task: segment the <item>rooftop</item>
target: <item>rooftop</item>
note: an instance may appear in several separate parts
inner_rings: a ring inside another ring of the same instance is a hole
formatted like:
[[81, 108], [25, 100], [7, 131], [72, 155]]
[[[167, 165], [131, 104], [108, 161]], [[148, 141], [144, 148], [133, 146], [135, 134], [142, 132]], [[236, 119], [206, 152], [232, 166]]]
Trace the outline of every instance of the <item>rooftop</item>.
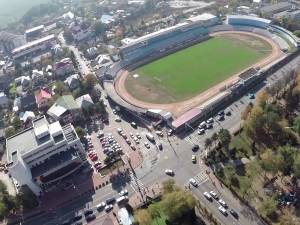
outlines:
[[271, 22], [272, 21], [264, 18], [254, 16], [244, 15], [228, 15], [227, 18], [238, 19], [244, 19], [255, 20], [270, 24]]
[[55, 35], [49, 35], [47, 36], [42, 38], [31, 42], [29, 42], [26, 44], [16, 48], [12, 50], [13, 55], [14, 54], [19, 52], [25, 50], [34, 46], [50, 40], [53, 39], [55, 39]]
[[216, 16], [212, 14], [208, 13], [204, 13], [202, 14], [188, 18], [187, 21], [196, 22], [201, 21], [205, 21], [216, 18]]
[[178, 128], [185, 124], [189, 122], [194, 118], [201, 114], [202, 110], [198, 108], [194, 108], [190, 110], [185, 113], [176, 119], [172, 122], [172, 126], [175, 128]]
[[25, 31], [25, 34], [28, 34], [36, 31], [43, 30], [44, 29], [44, 25], [39, 25], [41, 26], [37, 26], [29, 29]]
[[292, 6], [292, 4], [288, 2], [278, 2], [277, 4], [269, 5], [261, 8], [261, 11], [265, 13], [270, 13], [275, 12], [282, 9], [283, 10], [288, 9], [286, 8], [291, 8]]

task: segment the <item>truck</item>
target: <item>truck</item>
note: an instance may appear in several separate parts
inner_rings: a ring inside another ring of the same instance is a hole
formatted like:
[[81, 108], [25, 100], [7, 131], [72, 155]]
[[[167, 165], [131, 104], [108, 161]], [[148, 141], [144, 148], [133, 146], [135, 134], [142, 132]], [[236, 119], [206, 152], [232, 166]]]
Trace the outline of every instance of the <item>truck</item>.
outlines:
[[151, 142], [154, 142], [155, 141], [154, 136], [150, 133], [146, 133], [146, 135], [147, 139]]

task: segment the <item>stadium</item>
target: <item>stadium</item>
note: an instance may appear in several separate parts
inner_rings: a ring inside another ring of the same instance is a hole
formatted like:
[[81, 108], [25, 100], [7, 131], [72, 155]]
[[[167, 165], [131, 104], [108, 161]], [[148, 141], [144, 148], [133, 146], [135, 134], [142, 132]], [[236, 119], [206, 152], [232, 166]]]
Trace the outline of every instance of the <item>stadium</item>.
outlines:
[[138, 116], [144, 115], [165, 121], [173, 130], [180, 130], [187, 125], [192, 125], [199, 120], [208, 116], [208, 112], [212, 112], [221, 108], [259, 83], [263, 81], [270, 71], [294, 55], [300, 45], [300, 41], [289, 31], [273, 24], [270, 20], [252, 16], [238, 15], [228, 15], [226, 21], [222, 21], [217, 17], [211, 14], [205, 13], [188, 19], [174, 26], [166, 28], [160, 30], [135, 39], [127, 39], [125, 44], [119, 50], [120, 61], [106, 69], [103, 84], [110, 99], [124, 109]]

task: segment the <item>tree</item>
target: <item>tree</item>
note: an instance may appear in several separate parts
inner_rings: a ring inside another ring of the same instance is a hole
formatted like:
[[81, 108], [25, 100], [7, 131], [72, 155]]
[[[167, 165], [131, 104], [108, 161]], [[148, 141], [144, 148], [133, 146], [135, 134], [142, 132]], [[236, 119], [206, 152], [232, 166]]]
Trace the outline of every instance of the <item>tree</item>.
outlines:
[[105, 31], [105, 25], [99, 21], [96, 21], [93, 26], [93, 31], [94, 29], [95, 36], [102, 36]]
[[140, 209], [142, 210], [138, 210], [135, 214], [134, 217], [136, 222], [140, 225], [152, 225], [152, 219], [150, 213], [145, 209]]
[[194, 198], [191, 193], [187, 192], [184, 192], [182, 190], [176, 191], [175, 191], [168, 194], [164, 196], [162, 202], [161, 202], [163, 210], [167, 217], [169, 218], [170, 222], [175, 221], [181, 218], [189, 212], [190, 212], [195, 209], [194, 208], [196, 204], [196, 202]]
[[152, 220], [155, 220], [157, 224], [158, 225], [159, 225], [159, 224], [156, 219], [160, 217], [160, 208], [158, 204], [157, 203], [155, 204], [151, 204], [148, 208], [148, 212], [150, 213]]
[[230, 132], [226, 129], [221, 129], [218, 134], [219, 138], [220, 141], [223, 147], [227, 150], [229, 149], [229, 145], [231, 140], [231, 137]]
[[215, 146], [216, 148], [216, 143], [218, 139], [218, 135], [215, 131], [212, 135], [211, 139]]
[[29, 210], [34, 208], [38, 206], [38, 203], [36, 195], [26, 186], [23, 186], [18, 194], [17, 193], [16, 200], [17, 204], [22, 206], [23, 208], [24, 209]]
[[79, 138], [82, 139], [86, 134], [86, 132], [82, 127], [78, 126], [75, 128], [75, 130]]
[[241, 119], [243, 120], [247, 120], [248, 117], [251, 112], [251, 111], [253, 108], [253, 103], [250, 102], [247, 106], [245, 110], [241, 113]]
[[292, 33], [295, 33], [293, 34], [300, 38], [300, 30], [296, 30]]
[[8, 138], [14, 135], [16, 132], [15, 128], [12, 126], [10, 126], [6, 128], [5, 131], [5, 137]]
[[294, 176], [299, 179], [300, 177], [300, 154], [298, 153], [295, 157], [293, 165], [293, 168]]
[[271, 149], [267, 149], [265, 152], [260, 155], [261, 159], [260, 162], [262, 169], [263, 169], [267, 172], [273, 173], [271, 174], [274, 175], [278, 172], [281, 167], [282, 163], [283, 165], [283, 160], [281, 156], [273, 153]]
[[284, 147], [279, 147], [278, 151], [282, 158], [284, 162], [282, 168], [281, 166], [281, 171], [283, 174], [284, 175], [290, 175], [292, 172], [293, 171], [294, 157], [295, 152], [298, 150], [290, 146], [282, 146]]
[[162, 183], [163, 191], [165, 193], [170, 193], [174, 191], [175, 189], [175, 181], [173, 179], [169, 179], [167, 180]]
[[95, 75], [93, 74], [87, 74], [85, 77], [83, 84], [84, 88], [88, 91], [92, 90], [95, 85], [96, 85], [97, 81], [97, 79]]
[[65, 82], [59, 81], [57, 82], [52, 86], [56, 87], [54, 89], [55, 94], [59, 94], [57, 95], [62, 96], [64, 94], [68, 93], [68, 89], [64, 83]]
[[22, 123], [19, 117], [17, 116], [15, 116], [12, 121], [12, 126], [13, 126], [15, 130], [19, 130], [21, 128], [22, 124]]
[[209, 150], [212, 144], [212, 140], [210, 138], [206, 138], [205, 141], [205, 148], [209, 148]]
[[276, 216], [277, 203], [274, 197], [270, 198], [264, 201], [260, 208], [259, 209], [260, 212], [263, 216], [271, 218], [275, 218]]

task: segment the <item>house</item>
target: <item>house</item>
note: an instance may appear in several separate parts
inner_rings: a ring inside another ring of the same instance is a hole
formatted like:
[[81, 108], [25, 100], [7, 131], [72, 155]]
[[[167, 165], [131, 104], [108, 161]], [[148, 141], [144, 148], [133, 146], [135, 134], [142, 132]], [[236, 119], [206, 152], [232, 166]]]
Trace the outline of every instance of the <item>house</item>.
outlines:
[[75, 18], [74, 14], [73, 13], [69, 11], [69, 12], [66, 13], [62, 15], [63, 22], [66, 24], [68, 24], [72, 22]]
[[58, 44], [57, 44], [51, 48], [52, 53], [55, 55], [59, 55], [63, 53], [63, 48]]
[[27, 89], [27, 87], [28, 89], [31, 83], [31, 79], [30, 76], [22, 76], [20, 77], [19, 77], [15, 79], [15, 83], [18, 85], [21, 85], [23, 90]]
[[60, 61], [61, 62], [56, 62], [54, 65], [54, 71], [57, 76], [63, 76], [67, 74], [73, 73], [75, 70], [72, 60], [69, 58], [65, 58]]
[[44, 87], [42, 88], [36, 92], [35, 97], [36, 102], [37, 106], [39, 109], [46, 108], [48, 107], [50, 102], [52, 98], [52, 91], [48, 88]]
[[37, 108], [36, 99], [35, 101], [35, 96], [32, 94], [26, 94], [28, 95], [21, 96], [20, 99], [20, 106], [19, 111], [35, 111]]
[[95, 57], [98, 53], [98, 49], [96, 47], [92, 47], [88, 49], [87, 48], [87, 53], [89, 57]]
[[32, 77], [31, 75], [32, 80], [32, 84], [38, 86], [36, 85], [40, 85], [45, 82], [46, 82], [47, 79], [46, 78], [43, 71], [41, 70], [42, 71], [36, 70], [32, 70]]
[[77, 74], [72, 74], [74, 75], [70, 75], [69, 78], [68, 76], [64, 82], [71, 90], [73, 90], [79, 87], [80, 83], [80, 76]]
[[9, 103], [9, 99], [8, 98], [4, 92], [0, 92], [0, 107], [1, 109], [8, 108]]
[[26, 112], [21, 112], [19, 115], [20, 120], [24, 123], [26, 123], [33, 120], [34, 118], [35, 120], [35, 116], [34, 112], [30, 111], [24, 111]]
[[80, 118], [81, 112], [80, 108], [76, 102], [72, 95], [64, 95], [57, 99], [55, 103], [51, 106], [47, 113], [54, 121], [59, 121], [63, 124], [70, 123], [77, 121]]
[[74, 173], [84, 166], [86, 158], [83, 146], [73, 126], [69, 124], [62, 126], [59, 122], [49, 123], [45, 117], [40, 117], [33, 120], [30, 127], [6, 139], [6, 149], [7, 165], [9, 173], [16, 182], [19, 187], [25, 185], [31, 189], [34, 194], [38, 196], [54, 187], [59, 182], [63, 182], [68, 179], [67, 177]]
[[75, 41], [79, 42], [89, 38], [92, 36], [91, 27], [87, 27], [78, 17], [77, 20], [71, 23], [69, 27], [72, 33], [72, 35]]
[[76, 97], [76, 102], [79, 107], [84, 110], [87, 110], [93, 107], [94, 105], [94, 103], [89, 94], [86, 94], [81, 96], [77, 98]]

